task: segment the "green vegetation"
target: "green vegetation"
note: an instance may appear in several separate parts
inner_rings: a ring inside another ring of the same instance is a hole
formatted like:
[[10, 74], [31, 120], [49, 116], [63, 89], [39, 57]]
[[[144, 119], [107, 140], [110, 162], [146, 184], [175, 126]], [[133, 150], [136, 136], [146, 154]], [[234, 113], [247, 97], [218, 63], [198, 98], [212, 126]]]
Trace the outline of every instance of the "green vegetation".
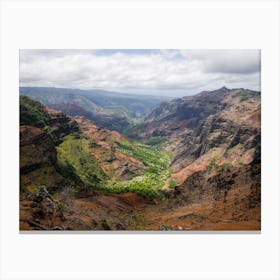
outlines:
[[167, 168], [169, 164], [169, 155], [165, 152], [159, 151], [154, 148], [144, 144], [140, 142], [131, 142], [127, 140], [128, 141], [123, 141], [118, 143], [120, 148], [116, 149], [129, 156], [135, 157], [136, 158], [142, 161], [146, 166], [158, 168], [156, 169], [159, 171]]
[[131, 156], [140, 160], [147, 166], [147, 168], [143, 175], [134, 177], [133, 179], [126, 181], [108, 180], [102, 184], [101, 190], [106, 192], [115, 193], [134, 192], [148, 199], [152, 199], [154, 197], [163, 197], [162, 188], [168, 178], [169, 178], [170, 174], [169, 166], [170, 160], [168, 153], [159, 151], [154, 148], [139, 142], [121, 141], [123, 142], [119, 142], [119, 148], [116, 149], [129, 156]]
[[168, 140], [164, 137], [156, 136], [155, 137], [151, 137], [146, 143], [147, 145], [156, 146], [161, 145], [167, 141]]
[[103, 220], [101, 224], [104, 230], [111, 230], [111, 228], [106, 220]]
[[253, 98], [260, 97], [260, 92], [254, 91], [243, 89], [240, 92], [236, 93], [235, 97], [240, 97], [240, 101], [246, 101]]
[[55, 143], [57, 143], [59, 140], [56, 135], [55, 133], [57, 129], [56, 127], [51, 127], [47, 125], [46, 124], [43, 128], [43, 132], [44, 130], [51, 138], [54, 142]]
[[[146, 166], [146, 170], [142, 175], [134, 177], [133, 179], [125, 181], [112, 180], [105, 175], [94, 156], [92, 154], [92, 143], [86, 138], [77, 139], [72, 136], [67, 136], [61, 144], [57, 148], [57, 153], [58, 164], [63, 174], [68, 177], [76, 181], [80, 181], [89, 186], [102, 193], [117, 193], [134, 192], [148, 199], [152, 199], [155, 197], [165, 197], [162, 191], [162, 187], [170, 176], [169, 164], [170, 160], [168, 153], [159, 151], [152, 147], [139, 142], [123, 141], [118, 143], [119, 147], [115, 150], [138, 159]], [[173, 182], [171, 182], [171, 187], [174, 187]]]
[[65, 209], [65, 204], [61, 202], [60, 201], [57, 205], [57, 209], [60, 211], [66, 210]]
[[57, 156], [58, 164], [63, 173], [68, 177], [77, 181], [80, 180], [85, 184], [93, 187], [97, 187], [101, 181], [105, 179], [105, 175], [94, 156], [92, 156], [90, 152], [89, 142], [86, 138], [77, 139], [72, 136], [67, 136], [61, 144], [57, 148]]
[[[167, 98], [164, 97], [152, 96], [134, 95], [122, 93], [116, 93], [99, 90], [85, 90], [61, 88], [27, 87], [20, 87], [20, 94], [23, 95], [28, 96], [48, 106], [52, 107], [53, 104], [74, 104], [80, 107], [86, 111], [86, 117], [91, 119], [93, 121], [102, 126], [120, 131], [125, 131], [128, 129], [127, 125], [135, 125], [142, 121], [144, 116], [148, 110], [159, 104]], [[118, 122], [110, 123], [104, 123], [104, 114], [112, 117], [112, 120], [115, 120], [114, 115], [118, 119], [124, 118], [122, 119], [127, 122], [126, 128]]]
[[233, 166], [232, 165], [230, 162], [227, 162], [220, 164], [217, 163], [219, 159], [217, 155], [215, 155], [211, 160], [209, 164], [207, 165], [206, 170], [208, 171], [212, 171], [210, 170], [216, 169], [218, 171], [223, 171], [228, 169]]
[[[48, 119], [49, 117], [42, 104], [27, 97], [20, 96], [21, 125], [25, 124], [40, 127], [49, 135], [55, 143], [60, 143], [57, 147], [57, 164], [60, 171], [63, 175], [77, 183], [82, 183], [95, 189], [101, 192], [106, 192], [121, 193], [131, 191], [149, 199], [151, 199], [156, 196], [158, 197], [163, 195], [161, 189], [170, 175], [169, 166], [170, 158], [168, 153], [160, 151], [160, 146], [166, 142], [166, 138], [154, 137], [149, 141], [149, 145], [134, 141], [124, 141], [118, 143], [119, 147], [116, 150], [132, 157], [139, 159], [146, 167], [145, 173], [130, 180], [124, 181], [110, 180], [104, 173], [97, 160], [93, 155], [96, 148], [96, 143], [94, 143], [85, 136], [78, 137], [73, 134], [66, 136], [63, 135], [58, 139], [56, 128], [48, 125]], [[109, 162], [113, 160], [111, 152], [103, 153], [102, 159]], [[42, 173], [40, 181], [43, 181], [47, 179], [48, 174]]]
[[35, 101], [31, 99], [26, 96], [20, 96], [20, 125], [27, 125], [39, 127], [44, 127], [48, 118], [48, 113], [44, 110], [44, 106], [39, 102]]
[[[134, 192], [148, 199], [152, 199], [155, 197], [165, 197], [162, 188], [170, 176], [169, 163], [170, 165], [170, 155], [166, 152], [161, 151], [161, 148], [168, 143], [167, 139], [163, 137], [151, 137], [146, 145], [137, 141], [122, 141], [117, 143], [119, 147], [113, 147], [114, 151], [118, 151], [141, 161], [146, 168], [143, 174], [126, 181], [113, 180], [106, 176], [94, 155], [99, 146], [85, 135], [77, 135], [71, 129], [71, 122], [64, 124], [67, 128], [59, 132], [56, 127], [49, 124], [49, 116], [42, 104], [25, 96], [20, 96], [20, 125], [29, 125], [42, 128], [52, 139], [56, 145], [57, 155], [57, 166], [61, 174], [76, 183], [85, 185], [93, 188], [97, 191], [105, 193], [115, 193]], [[102, 150], [102, 160], [111, 163], [114, 159], [112, 151]], [[57, 167], [52, 167], [50, 171], [46, 172], [40, 171], [40, 184], [46, 181], [50, 173]], [[107, 108], [107, 110], [112, 110], [112, 114], [118, 107], [111, 104]], [[171, 188], [176, 186], [172, 180], [169, 184]], [[119, 112], [125, 112], [123, 107]], [[62, 131], [69, 131], [68, 135]]]
[[217, 167], [218, 165], [217, 166], [218, 157], [217, 155], [213, 157], [210, 162], [207, 166], [206, 169], [207, 171], [211, 171], [212, 169]]
[[222, 164], [220, 165], [219, 165], [216, 167], [217, 171], [221, 171], [228, 170], [231, 166], [232, 168], [232, 164], [228, 162]]
[[172, 179], [169, 183], [169, 188], [171, 188], [171, 189], [176, 187], [176, 184]]

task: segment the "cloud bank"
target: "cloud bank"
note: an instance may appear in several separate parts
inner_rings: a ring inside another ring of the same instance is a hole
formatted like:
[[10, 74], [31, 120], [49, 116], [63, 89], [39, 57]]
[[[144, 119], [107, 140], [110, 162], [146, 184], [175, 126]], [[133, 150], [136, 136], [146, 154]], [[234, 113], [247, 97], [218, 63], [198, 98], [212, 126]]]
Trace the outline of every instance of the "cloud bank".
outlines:
[[225, 86], [232, 88], [242, 87], [256, 90], [260, 90], [260, 69], [261, 59], [259, 50], [20, 50], [20, 86], [38, 86], [89, 89], [101, 89], [127, 92], [160, 93], [166, 92], [170, 95], [178, 93], [191, 94], [203, 90], [210, 90]]

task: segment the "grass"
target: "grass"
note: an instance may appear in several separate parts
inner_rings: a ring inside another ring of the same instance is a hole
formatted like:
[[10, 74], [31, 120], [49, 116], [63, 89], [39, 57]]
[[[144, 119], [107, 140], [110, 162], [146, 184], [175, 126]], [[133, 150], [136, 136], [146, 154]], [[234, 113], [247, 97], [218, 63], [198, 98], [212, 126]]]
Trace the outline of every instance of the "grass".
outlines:
[[46, 124], [47, 119], [48, 121], [48, 115], [44, 109], [44, 106], [39, 102], [35, 101], [31, 99], [26, 96], [20, 96], [20, 125], [29, 125], [39, 127], [44, 127]]
[[170, 159], [168, 154], [166, 152], [158, 151], [157, 149], [137, 141], [132, 142], [127, 140], [128, 141], [123, 141], [118, 143], [120, 148], [116, 149], [129, 156], [131, 156], [138, 159], [144, 163], [147, 166], [156, 168], [157, 171], [165, 169], [168, 167]]
[[63, 174], [68, 177], [76, 181], [80, 181], [89, 186], [102, 193], [117, 193], [134, 192], [148, 199], [151, 199], [155, 197], [164, 197], [162, 189], [166, 181], [170, 176], [169, 163], [170, 165], [170, 157], [168, 153], [158, 150], [154, 147], [135, 141], [127, 141], [118, 142], [118, 146], [117, 151], [138, 159], [146, 166], [146, 169], [142, 175], [134, 177], [130, 180], [124, 181], [114, 180], [106, 176], [100, 167], [93, 153], [94, 149], [90, 141], [85, 138], [77, 139], [72, 136], [67, 136], [61, 144], [57, 148], [57, 154], [58, 164]]
[[155, 197], [164, 197], [162, 189], [166, 181], [170, 176], [170, 172], [169, 168], [170, 158], [168, 153], [161, 151], [149, 146], [139, 142], [133, 141], [123, 141], [118, 143], [119, 145], [118, 151], [123, 153], [129, 156], [139, 159], [147, 167], [145, 171], [141, 176], [137, 176], [130, 180], [126, 181], [109, 180], [105, 182], [102, 187], [102, 190], [111, 193], [116, 193], [133, 192], [138, 194], [148, 199], [151, 199]]
[[172, 180], [169, 182], [169, 188], [171, 188], [171, 189], [176, 187], [176, 182]]
[[99, 183], [105, 179], [106, 177], [95, 158], [91, 153], [89, 142], [86, 138], [77, 139], [72, 136], [67, 136], [61, 144], [57, 148], [57, 156], [58, 164], [63, 173], [68, 177], [77, 181], [78, 180], [82, 181], [85, 184], [94, 187], [98, 187]]

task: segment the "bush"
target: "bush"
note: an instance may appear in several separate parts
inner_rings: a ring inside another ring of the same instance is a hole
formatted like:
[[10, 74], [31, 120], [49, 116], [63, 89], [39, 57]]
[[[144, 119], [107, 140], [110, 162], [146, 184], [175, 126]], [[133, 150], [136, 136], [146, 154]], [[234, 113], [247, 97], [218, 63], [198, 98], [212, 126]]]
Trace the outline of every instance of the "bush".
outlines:
[[214, 156], [211, 160], [209, 164], [207, 165], [206, 169], [207, 171], [211, 171], [212, 169], [217, 167], [217, 163], [218, 157], [216, 156]]
[[176, 186], [176, 184], [172, 179], [169, 183], [169, 188], [175, 188]]
[[231, 166], [232, 168], [232, 164], [228, 162], [226, 163], [224, 163], [216, 167], [217, 171], [221, 171], [228, 170]]
[[107, 222], [106, 220], [103, 220], [101, 224], [104, 230], [111, 230], [111, 228]]

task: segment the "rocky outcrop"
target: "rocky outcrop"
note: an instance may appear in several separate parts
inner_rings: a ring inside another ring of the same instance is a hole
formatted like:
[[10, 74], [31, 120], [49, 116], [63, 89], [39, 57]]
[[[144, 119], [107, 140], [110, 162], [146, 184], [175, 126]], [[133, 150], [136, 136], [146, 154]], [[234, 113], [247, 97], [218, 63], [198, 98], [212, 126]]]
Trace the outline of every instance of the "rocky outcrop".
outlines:
[[53, 142], [57, 145], [62, 142], [63, 139], [66, 135], [71, 134], [78, 133], [79, 131], [78, 125], [75, 121], [64, 114], [55, 110], [49, 108], [45, 106], [39, 102], [33, 100], [26, 96], [20, 96], [20, 125], [26, 125], [34, 127], [40, 128], [48, 134], [51, 138]]
[[55, 147], [50, 137], [42, 129], [34, 127], [28, 126], [20, 126], [20, 166], [21, 174], [25, 174], [34, 170], [34, 169], [43, 167], [47, 166], [51, 166], [55, 165], [56, 161], [56, 152]]
[[[260, 206], [260, 182], [261, 167], [259, 162], [252, 165], [245, 165], [241, 167], [229, 167], [222, 172], [200, 171], [195, 173], [186, 179], [183, 184], [176, 189], [175, 204], [179, 204], [183, 203], [186, 204], [193, 203], [214, 202], [222, 200], [225, 201], [229, 198], [230, 192], [234, 192], [239, 191], [243, 197], [250, 197], [250, 199], [245, 199], [248, 203], [248, 208], [253, 206], [251, 202], [254, 200]], [[240, 195], [237, 199], [241, 199]]]
[[[118, 132], [98, 126], [84, 117], [78, 116], [72, 118], [33, 102], [31, 107], [27, 98], [23, 100], [26, 106], [20, 129], [21, 147], [20, 151], [21, 191], [21, 229], [117, 230], [134, 229], [172, 230], [213, 229], [260, 229], [261, 179], [261, 135], [260, 120], [261, 114], [260, 93], [241, 89], [230, 90], [225, 87], [215, 91], [207, 92], [166, 102], [154, 110], [144, 123], [134, 128], [134, 134], [144, 141], [157, 135], [152, 140], [159, 140], [155, 146], [156, 160], [162, 148], [172, 156], [172, 162], [164, 181], [165, 185], [159, 191], [165, 199], [154, 199], [149, 202], [133, 193], [100, 195], [99, 188], [91, 187], [88, 180], [77, 189], [74, 177], [70, 180], [70, 174], [92, 179], [95, 171], [101, 169], [105, 179], [109, 178], [116, 181], [124, 181], [132, 179], [136, 176], [145, 174], [149, 169], [143, 158], [143, 152], [149, 160], [152, 155], [141, 150], [136, 150], [129, 138]], [[57, 150], [61, 158], [60, 170], [57, 166]], [[70, 173], [61, 172], [65, 165]], [[36, 108], [31, 114], [27, 109]], [[52, 195], [57, 190], [55, 200]], [[30, 120], [33, 125], [27, 125]]]
[[[255, 162], [254, 164], [246, 165], [238, 168], [234, 167], [229, 168], [221, 172], [215, 172], [203, 171], [197, 172], [187, 178], [181, 186], [176, 188], [173, 199], [170, 200], [170, 207], [179, 208], [190, 206], [190, 209], [194, 208], [192, 212], [206, 220], [210, 220], [214, 223], [220, 223], [224, 221], [240, 222], [241, 221], [254, 221], [255, 225], [259, 226], [255, 229], [260, 229], [261, 211], [261, 169], [260, 162]], [[207, 221], [198, 221], [201, 225]], [[183, 219], [191, 217], [180, 217]]]
[[83, 117], [75, 117], [76, 121], [79, 125], [81, 132], [88, 136], [90, 140], [90, 145], [92, 153], [97, 160], [100, 166], [106, 175], [114, 179], [125, 180], [129, 180], [136, 176], [143, 174], [143, 173], [146, 168], [143, 163], [139, 160], [133, 157], [127, 155], [121, 152], [117, 149], [120, 145], [117, 143], [128, 139], [127, 137], [116, 131], [112, 131], [98, 126], [93, 123], [87, 119]]
[[47, 107], [45, 107], [45, 109], [48, 114], [48, 118], [46, 121], [46, 125], [43, 129], [50, 135], [52, 139], [56, 146], [62, 142], [64, 137], [70, 134], [78, 134], [79, 132], [79, 128], [77, 123], [71, 118], [67, 116], [63, 113], [53, 110]]
[[154, 109], [146, 119], [145, 125], [139, 125], [134, 128], [134, 133], [143, 140], [149, 139], [151, 137], [158, 136], [167, 138], [171, 143], [169, 151], [172, 151], [173, 156], [171, 164], [173, 180], [180, 184], [189, 176], [195, 172], [200, 170], [204, 170], [212, 161], [216, 161], [218, 165], [229, 164], [235, 166], [242, 164], [248, 164], [253, 161], [260, 146], [260, 118], [261, 114], [260, 101], [260, 93], [253, 91], [242, 89], [228, 89], [224, 87], [218, 90], [203, 92], [199, 94], [172, 100], [161, 104], [158, 108]]
[[20, 222], [21, 228], [27, 230], [31, 229], [36, 230], [62, 230], [66, 228], [60, 226], [65, 219], [61, 205], [56, 201], [52, 197], [45, 186], [40, 186], [36, 192], [26, 197], [25, 200], [21, 201]]
[[225, 105], [222, 101], [225, 97], [230, 91], [230, 90], [224, 87], [221, 89], [209, 92], [203, 92], [199, 94], [171, 100], [172, 101], [161, 103], [163, 104], [150, 113], [146, 119], [146, 122], [166, 122], [171, 121], [180, 122], [184, 120], [190, 120], [184, 125], [187, 127], [192, 128], [196, 127], [201, 119], [204, 119], [210, 115], [213, 115], [220, 111], [224, 109]]
[[40, 103], [22, 95], [20, 99], [20, 162], [21, 190], [30, 191], [35, 191], [38, 186], [45, 185], [48, 190], [52, 192], [66, 185], [71, 185], [74, 183], [64, 176], [62, 174], [57, 164], [57, 155], [56, 146], [62, 142], [64, 137], [70, 134], [75, 135], [79, 135], [79, 129], [78, 125], [75, 121], [64, 114], [44, 106]]
[[54, 143], [49, 135], [41, 129], [39, 128], [28, 126], [20, 126], [20, 168], [21, 188], [22, 190], [33, 191], [41, 184], [45, 184], [48, 189], [52, 191], [56, 189], [60, 188], [67, 183], [69, 183], [67, 179], [62, 176], [57, 169], [56, 163], [57, 161], [57, 155]]
[[175, 172], [185, 167], [209, 152], [210, 161], [213, 156], [219, 157], [220, 163], [229, 162], [232, 164], [237, 164], [238, 162], [247, 163], [252, 162], [254, 155], [254, 151], [248, 152], [252, 149], [255, 149], [260, 142], [260, 128], [249, 126], [245, 124], [238, 125], [233, 121], [214, 116], [210, 116], [206, 120], [202, 121], [196, 129], [188, 132], [185, 137], [177, 146], [175, 155], [173, 158], [172, 162]]

